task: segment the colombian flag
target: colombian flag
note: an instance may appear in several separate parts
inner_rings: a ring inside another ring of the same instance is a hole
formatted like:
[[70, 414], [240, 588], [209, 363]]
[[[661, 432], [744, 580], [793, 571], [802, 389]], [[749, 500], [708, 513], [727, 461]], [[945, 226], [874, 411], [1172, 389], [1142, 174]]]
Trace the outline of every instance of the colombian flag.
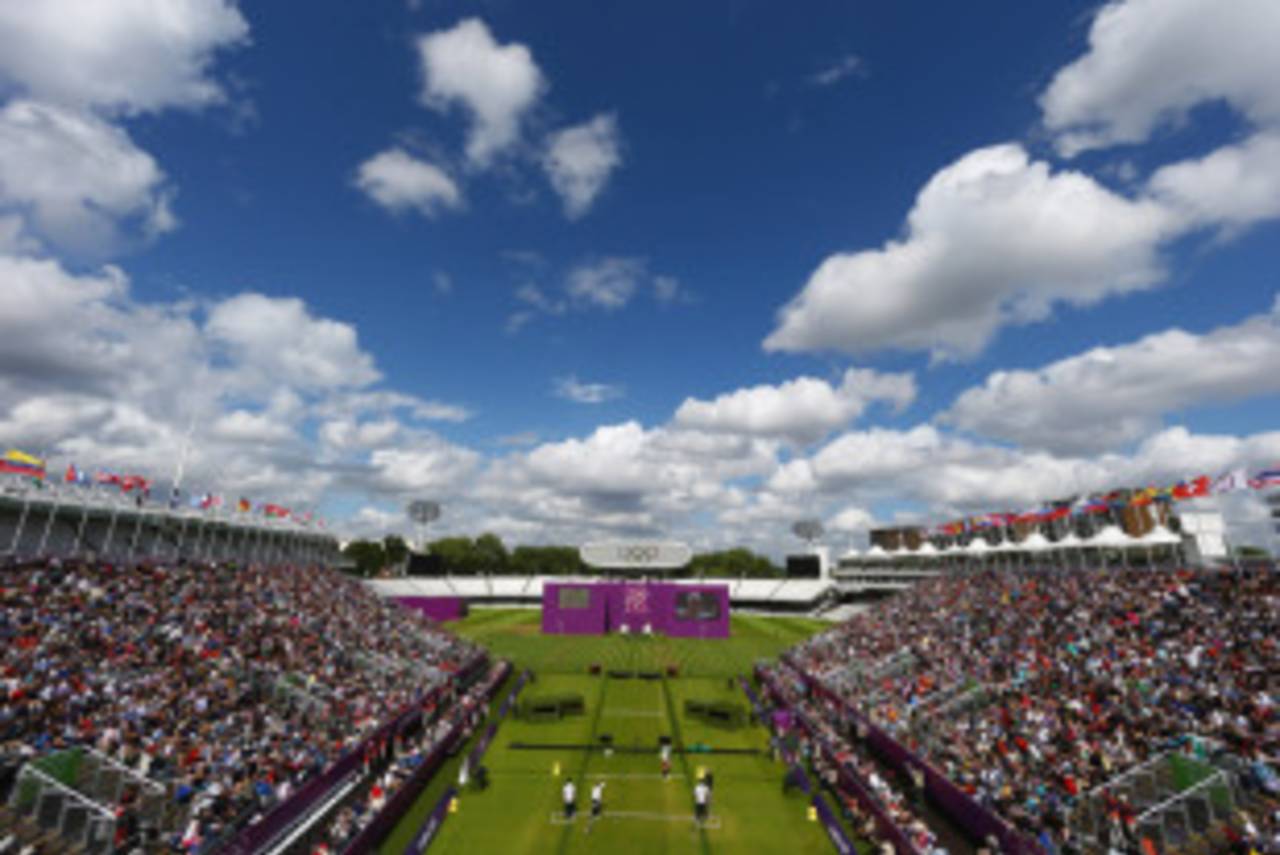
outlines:
[[29, 476], [38, 479], [44, 479], [46, 474], [45, 460], [15, 449], [10, 449], [0, 460], [0, 472]]

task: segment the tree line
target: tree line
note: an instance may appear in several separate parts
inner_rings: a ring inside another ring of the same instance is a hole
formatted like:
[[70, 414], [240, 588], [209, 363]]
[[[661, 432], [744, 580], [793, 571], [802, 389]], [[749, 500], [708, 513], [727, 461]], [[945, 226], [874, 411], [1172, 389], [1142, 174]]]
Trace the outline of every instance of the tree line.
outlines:
[[[564, 545], [518, 546], [509, 550], [500, 537], [490, 532], [474, 538], [463, 536], [444, 537], [429, 543], [427, 553], [438, 558], [440, 569], [452, 575], [588, 575], [595, 571], [583, 564], [577, 547]], [[706, 578], [781, 578], [785, 572], [767, 557], [744, 548], [697, 553], [686, 568], [664, 575], [680, 577]], [[381, 540], [355, 540], [344, 548], [350, 571], [362, 577], [374, 577], [391, 572], [406, 562], [410, 551], [404, 539], [396, 535], [389, 535]]]

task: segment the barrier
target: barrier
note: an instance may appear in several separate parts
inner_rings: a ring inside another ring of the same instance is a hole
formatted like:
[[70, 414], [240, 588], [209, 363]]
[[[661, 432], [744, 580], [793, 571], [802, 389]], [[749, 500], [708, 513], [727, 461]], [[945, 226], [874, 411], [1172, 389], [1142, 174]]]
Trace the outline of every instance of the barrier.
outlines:
[[[212, 851], [234, 855], [251, 855], [265, 849], [305, 817], [353, 775], [360, 774], [368, 749], [414, 725], [421, 718], [423, 706], [439, 692], [437, 688], [425, 694], [411, 708], [380, 727], [341, 757], [328, 768], [307, 781], [288, 799], [278, 804], [257, 822], [240, 831], [232, 841], [224, 846], [213, 845]], [[480, 654], [457, 672], [456, 678], [463, 683], [478, 670], [488, 664], [487, 655]]]
[[[447, 736], [443, 739], [403, 786], [395, 793], [381, 811], [345, 848], [345, 853], [358, 853], [371, 852], [396, 826], [455, 748], [466, 723], [461, 720], [454, 724]], [[503, 662], [497, 675], [484, 693], [483, 700], [487, 702], [491, 694], [511, 673], [510, 663]]]
[[1039, 845], [1020, 834], [997, 815], [978, 803], [925, 760], [912, 752], [872, 722], [851, 704], [798, 666], [787, 653], [780, 659], [802, 679], [810, 691], [836, 704], [857, 722], [860, 731], [865, 732], [865, 743], [888, 765], [908, 777], [923, 777], [925, 792], [935, 805], [946, 814], [974, 840], [984, 840], [993, 835], [999, 842], [1001, 851], [1007, 855], [1043, 855], [1043, 850]]
[[[428, 848], [438, 832], [446, 816], [449, 804], [458, 794], [457, 788], [451, 786], [437, 803], [432, 812], [405, 849], [404, 855], [422, 855]], [[516, 684], [504, 699], [495, 719], [487, 729], [484, 735], [473, 748], [467, 759], [468, 767], [473, 770], [477, 769], [484, 754], [495, 736], [501, 722], [516, 704], [517, 696], [530, 678], [527, 670], [518, 677]]]
[[[810, 796], [810, 802], [834, 847], [842, 855], [854, 855], [856, 848], [843, 827], [819, 791], [813, 787], [806, 772], [796, 760], [789, 759], [790, 770], [788, 774], [796, 776], [799, 785], [804, 792]], [[758, 719], [764, 721], [764, 711], [757, 697], [745, 680], [739, 680]], [[912, 855], [914, 849], [897, 849], [907, 855]], [[756, 673], [758, 677], [765, 677], [763, 673], [757, 666]]]

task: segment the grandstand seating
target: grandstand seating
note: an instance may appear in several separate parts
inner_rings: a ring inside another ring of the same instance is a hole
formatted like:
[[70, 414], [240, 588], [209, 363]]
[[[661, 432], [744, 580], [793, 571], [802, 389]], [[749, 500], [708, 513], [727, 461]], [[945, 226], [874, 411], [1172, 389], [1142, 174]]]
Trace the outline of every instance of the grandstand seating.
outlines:
[[[0, 690], [0, 771], [5, 769], [15, 823], [61, 835], [61, 849], [151, 842], [150, 847], [198, 847], [233, 835], [288, 798], [390, 720], [421, 703], [440, 704], [453, 674], [482, 656], [474, 647], [375, 597], [362, 585], [330, 570], [277, 565], [235, 567], [188, 563], [136, 566], [52, 559], [9, 566], [0, 579]], [[30, 760], [14, 775], [15, 760]]]
[[[1055, 571], [954, 574], [926, 582], [798, 646], [787, 656], [814, 684], [827, 689], [1022, 833], [1058, 850], [1132, 849], [1145, 840], [1162, 853], [1204, 846], [1215, 829], [1240, 834], [1239, 810], [1271, 818], [1280, 803], [1280, 713], [1277, 709], [1276, 663], [1280, 660], [1280, 581], [1273, 567], [1247, 571]], [[843, 712], [827, 705], [824, 716], [844, 726]]]

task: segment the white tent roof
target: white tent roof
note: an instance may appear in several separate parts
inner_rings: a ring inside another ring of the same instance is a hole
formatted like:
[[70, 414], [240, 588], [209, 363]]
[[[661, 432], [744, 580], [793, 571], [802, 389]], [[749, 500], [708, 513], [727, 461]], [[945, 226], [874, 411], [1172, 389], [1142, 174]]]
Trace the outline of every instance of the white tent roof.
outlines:
[[1033, 532], [1020, 543], [1020, 547], [1025, 551], [1042, 551], [1053, 548], [1053, 546], [1044, 535], [1037, 531]]
[[875, 558], [887, 556], [888, 552], [878, 544], [874, 544], [869, 548], [865, 554], [865, 558]]
[[1078, 537], [1073, 530], [1059, 540], [1051, 544], [1052, 548], [1059, 549], [1080, 548], [1085, 545], [1085, 541]]
[[970, 554], [985, 554], [992, 551], [992, 547], [982, 538], [976, 538], [963, 548], [964, 552]]
[[1021, 544], [1016, 542], [1003, 540], [992, 548], [992, 552], [1007, 553], [1018, 552], [1022, 551]]
[[857, 560], [863, 556], [857, 548], [851, 548], [841, 555], [841, 560]]
[[1182, 544], [1181, 538], [1165, 527], [1157, 524], [1153, 529], [1137, 541], [1144, 546], [1174, 546]]
[[939, 551], [935, 545], [931, 542], [925, 541], [916, 553], [917, 555], [924, 556], [935, 556], [939, 555]]
[[1140, 541], [1127, 535], [1116, 526], [1112, 525], [1104, 528], [1093, 537], [1086, 541], [1085, 545], [1092, 547], [1128, 548], [1137, 545], [1141, 545]]

